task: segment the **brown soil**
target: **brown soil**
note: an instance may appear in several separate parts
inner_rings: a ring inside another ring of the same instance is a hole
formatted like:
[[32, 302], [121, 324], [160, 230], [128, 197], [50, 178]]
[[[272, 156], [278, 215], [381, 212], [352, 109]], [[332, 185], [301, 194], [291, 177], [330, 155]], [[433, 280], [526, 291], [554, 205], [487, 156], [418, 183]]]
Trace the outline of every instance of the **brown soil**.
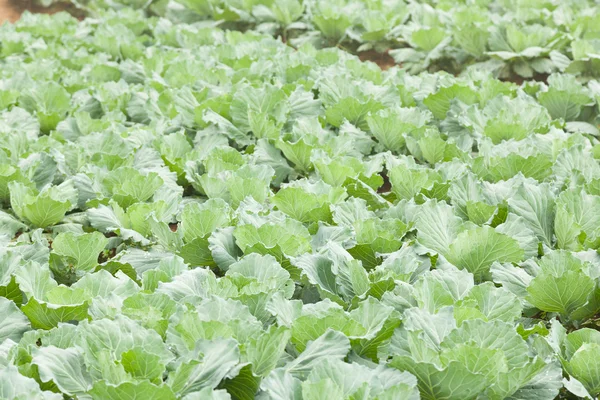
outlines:
[[508, 78], [500, 78], [501, 80], [511, 82], [516, 84], [520, 86], [521, 85], [525, 82], [528, 81], [538, 82], [542, 82], [547, 84], [547, 80], [549, 76], [550, 75], [546, 74], [536, 73], [533, 77], [529, 78], [524, 78], [515, 74]]
[[52, 14], [61, 11], [73, 11], [74, 6], [64, 3], [53, 4], [53, 5], [47, 8], [35, 4], [33, 0], [0, 0], [0, 24], [6, 22], [4, 21], [14, 22], [19, 19], [21, 15], [24, 11], [28, 10], [34, 13], [43, 13]]
[[358, 54], [359, 58], [363, 61], [370, 61], [376, 63], [382, 70], [386, 70], [396, 65], [394, 60], [387, 52], [379, 53], [374, 50], [368, 50], [370, 51], [365, 51]]
[[20, 12], [16, 9], [10, 4], [9, 0], [0, 0], [0, 23], [7, 21], [12, 22], [16, 21], [20, 17]]
[[381, 175], [384, 181], [383, 185], [379, 188], [378, 187], [377, 193], [386, 193], [391, 191], [391, 182], [390, 182], [386, 171], [385, 171], [379, 174]]

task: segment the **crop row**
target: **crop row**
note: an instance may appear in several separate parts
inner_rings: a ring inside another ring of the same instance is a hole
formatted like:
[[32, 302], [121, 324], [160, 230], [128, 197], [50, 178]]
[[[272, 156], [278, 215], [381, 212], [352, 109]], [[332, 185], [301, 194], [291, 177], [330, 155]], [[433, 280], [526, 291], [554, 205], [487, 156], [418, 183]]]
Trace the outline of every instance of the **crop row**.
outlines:
[[388, 54], [411, 73], [441, 70], [458, 73], [470, 68], [488, 71], [501, 78], [541, 78], [555, 72], [565, 72], [578, 75], [585, 79], [597, 78], [600, 65], [600, 13], [596, 2], [588, 0], [552, 1], [471, 0], [414, 1], [396, 0], [170, 0], [70, 0], [87, 13], [95, 15], [107, 9], [119, 9], [128, 6], [145, 9], [148, 14], [164, 17], [176, 23], [214, 23], [236, 31], [249, 29], [279, 37], [296, 47], [308, 42], [318, 48], [338, 46], [355, 53], [366, 52], [366, 56], [373, 56], [373, 52]]
[[511, 83], [496, 79], [489, 70], [473, 67], [459, 77], [443, 72], [412, 75], [396, 67], [387, 71], [336, 48], [319, 49], [307, 42], [295, 49], [270, 36], [251, 30], [243, 33], [200, 24], [178, 23], [123, 8], [80, 21], [67, 15], [25, 15], [17, 24], [0, 26], [0, 320], [0, 398], [171, 399], [552, 399], [567, 392], [590, 398], [600, 394], [600, 333], [595, 329], [600, 302], [600, 153], [598, 125], [599, 82], [563, 73], [550, 74], [546, 82]]

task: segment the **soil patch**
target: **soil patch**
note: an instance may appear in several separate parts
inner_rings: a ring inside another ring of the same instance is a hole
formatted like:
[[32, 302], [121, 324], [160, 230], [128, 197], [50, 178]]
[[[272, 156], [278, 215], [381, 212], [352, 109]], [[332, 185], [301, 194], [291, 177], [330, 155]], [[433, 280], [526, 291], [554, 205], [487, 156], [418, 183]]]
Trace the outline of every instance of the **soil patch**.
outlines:
[[23, 12], [27, 11], [27, 10], [33, 13], [42, 13], [51, 14], [63, 11], [69, 11], [71, 12], [76, 11], [75, 7], [67, 3], [58, 3], [46, 8], [35, 4], [33, 0], [0, 0], [0, 24], [6, 22], [14, 22], [18, 20]]
[[358, 55], [361, 61], [370, 61], [376, 63], [382, 70], [386, 70], [396, 65], [396, 63], [392, 57], [387, 53], [389, 52], [380, 53], [374, 50], [370, 50], [368, 51], [360, 52]]

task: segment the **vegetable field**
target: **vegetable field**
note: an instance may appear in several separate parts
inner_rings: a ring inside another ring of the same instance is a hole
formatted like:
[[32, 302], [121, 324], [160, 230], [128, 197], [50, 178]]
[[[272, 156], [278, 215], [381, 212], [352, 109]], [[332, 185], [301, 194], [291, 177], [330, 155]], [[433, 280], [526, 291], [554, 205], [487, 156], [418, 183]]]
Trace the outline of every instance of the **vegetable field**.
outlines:
[[[17, 23], [0, 25], [0, 399], [289, 400], [509, 400], [596, 399], [600, 394], [600, 5], [590, 0], [72, 0], [67, 14], [23, 14]], [[41, 0], [39, 7], [60, 7], [60, 2]]]

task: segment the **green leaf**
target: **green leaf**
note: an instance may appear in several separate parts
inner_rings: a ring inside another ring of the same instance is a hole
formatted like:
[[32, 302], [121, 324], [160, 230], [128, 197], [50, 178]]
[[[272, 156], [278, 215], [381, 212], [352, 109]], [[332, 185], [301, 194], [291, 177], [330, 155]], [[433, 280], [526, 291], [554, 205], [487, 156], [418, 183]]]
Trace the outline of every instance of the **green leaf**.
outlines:
[[149, 244], [149, 241], [143, 235], [132, 228], [132, 224], [128, 215], [117, 203], [111, 200], [109, 203], [110, 207], [101, 204], [96, 208], [89, 209], [87, 213], [90, 223], [94, 228], [104, 233], [115, 233], [120, 235], [125, 240], [130, 240], [145, 245]]
[[401, 239], [409, 229], [403, 222], [398, 219], [387, 219], [381, 220], [377, 218], [366, 218], [368, 219], [359, 220], [354, 223], [354, 229], [356, 233], [356, 239], [357, 245], [348, 250], [351, 255], [363, 262], [363, 266], [367, 269], [373, 268], [381, 262], [377, 254], [391, 253], [401, 248]]
[[335, 41], [340, 40], [345, 35], [346, 29], [350, 27], [353, 24], [348, 16], [340, 14], [327, 15], [330, 14], [319, 13], [313, 17], [313, 22], [317, 27], [318, 29], [325, 37]]
[[115, 170], [110, 176], [105, 179], [104, 184], [107, 188], [113, 194], [113, 198], [121, 207], [125, 208], [137, 202], [144, 202], [151, 198], [154, 194], [163, 184], [163, 180], [156, 172], [151, 172], [146, 175], [142, 175], [138, 170], [128, 167], [122, 167]]
[[554, 196], [548, 184], [535, 185], [526, 181], [519, 186], [514, 196], [508, 199], [509, 210], [525, 219], [529, 227], [542, 242], [549, 246], [552, 244], [555, 208]]
[[159, 356], [147, 352], [142, 348], [136, 347], [121, 354], [121, 363], [126, 371], [134, 377], [138, 379], [147, 380], [154, 382], [158, 382], [162, 380], [162, 376], [165, 369], [165, 365], [161, 363], [161, 360]]
[[295, 219], [301, 222], [306, 223], [321, 221], [325, 222], [331, 219], [330, 204], [340, 202], [345, 196], [345, 192], [340, 188], [332, 188], [325, 184], [317, 185], [312, 185], [307, 183], [306, 185], [286, 186], [280, 189], [272, 199], [273, 204], [280, 210]]
[[52, 243], [53, 253], [65, 258], [74, 264], [74, 268], [81, 274], [90, 271], [98, 265], [98, 256], [105, 248], [108, 242], [104, 235], [98, 232], [79, 234], [68, 232], [58, 234]]
[[423, 100], [423, 104], [429, 108], [436, 119], [442, 120], [446, 118], [446, 115], [450, 108], [451, 103], [453, 100], [457, 100], [467, 104], [473, 104], [479, 100], [475, 91], [469, 87], [456, 84], [455, 85], [440, 88], [437, 92], [428, 96]]
[[28, 225], [23, 224], [10, 214], [0, 211], [0, 235], [5, 235], [11, 238], [15, 236], [17, 232], [26, 230]]
[[42, 132], [47, 133], [55, 129], [57, 125], [65, 116], [70, 107], [71, 97], [65, 88], [58, 83], [52, 81], [36, 87], [27, 94], [21, 97], [19, 103], [30, 112], [35, 112], [40, 122], [40, 128]]
[[225, 378], [220, 386], [227, 391], [231, 398], [238, 400], [251, 400], [255, 399], [255, 396], [258, 391], [260, 383], [260, 379], [253, 374], [252, 369], [250, 365], [246, 365], [240, 369], [239, 373], [234, 378]]
[[168, 386], [159, 386], [147, 381], [142, 381], [137, 383], [131, 382], [125, 382], [115, 386], [101, 380], [94, 383], [93, 388], [87, 392], [94, 400], [120, 400], [125, 398], [134, 400], [138, 399], [159, 400], [175, 400], [176, 397]]
[[254, 375], [261, 377], [267, 376], [276, 366], [283, 354], [291, 336], [291, 332], [284, 327], [276, 327], [272, 326], [268, 331], [255, 338], [251, 338], [245, 349], [247, 359], [252, 365], [252, 371]]
[[237, 343], [231, 339], [220, 339], [213, 341], [199, 341], [197, 345], [198, 359], [181, 364], [173, 373], [169, 374], [168, 384], [176, 394], [184, 395], [206, 388], [215, 388], [232, 370], [239, 362], [239, 351]]
[[36, 227], [45, 228], [49, 226], [54, 225], [62, 220], [67, 212], [72, 209], [73, 204], [71, 201], [74, 188], [67, 185], [62, 186], [51, 187], [38, 193], [37, 191], [17, 182], [13, 182], [9, 183], [11, 203], [12, 208], [21, 219], [29, 222]]
[[410, 372], [419, 379], [419, 387], [421, 398], [428, 399], [453, 398], [474, 398], [487, 387], [488, 383], [484, 376], [471, 372], [467, 368], [456, 361], [449, 363], [445, 369], [438, 369], [435, 365], [428, 363], [415, 363], [410, 357], [404, 356], [395, 356], [390, 363], [390, 366], [401, 370]]
[[405, 136], [422, 127], [431, 119], [430, 114], [423, 112], [416, 108], [401, 108], [397, 109], [384, 109], [370, 115], [366, 119], [369, 129], [378, 142], [382, 144], [388, 150], [395, 152], [400, 152], [403, 148], [405, 144]]
[[[578, 250], [587, 245], [597, 237], [598, 224], [600, 223], [600, 215], [597, 211], [597, 207], [600, 201], [600, 197], [585, 194], [584, 191], [565, 191], [561, 193], [556, 202], [555, 232], [556, 234], [558, 247], [570, 250]], [[586, 240], [581, 244], [580, 235], [585, 232]]]
[[290, 274], [273, 257], [269, 255], [249, 254], [238, 261], [230, 265], [226, 275], [237, 287], [240, 293], [251, 295], [259, 293], [284, 293], [289, 297], [293, 296], [294, 283], [290, 278]]
[[552, 162], [546, 154], [541, 154], [534, 156], [525, 157], [512, 153], [504, 157], [495, 157], [490, 160], [488, 169], [489, 177], [495, 181], [508, 180], [520, 172], [526, 177], [535, 179], [540, 182], [546, 179], [551, 173]]
[[0, 286], [0, 297], [2, 297], [12, 301], [18, 306], [21, 306], [23, 302], [23, 294], [16, 281], [15, 277], [13, 276], [6, 286]]
[[496, 319], [507, 322], [513, 322], [520, 318], [522, 313], [522, 306], [517, 296], [503, 288], [496, 288], [490, 281], [474, 286], [469, 293], [463, 300], [463, 304], [467, 305], [472, 301], [474, 306], [478, 308], [488, 321]]
[[492, 206], [483, 202], [478, 202], [468, 201], [466, 204], [466, 212], [468, 217], [470, 221], [478, 225], [482, 225], [490, 222], [492, 218], [498, 211], [497, 207]]
[[6, 203], [10, 200], [10, 196], [9, 183], [14, 181], [27, 185], [28, 182], [20, 170], [8, 164], [0, 164], [0, 202]]
[[210, 249], [210, 245], [208, 240], [200, 237], [193, 240], [183, 245], [177, 253], [179, 256], [183, 258], [184, 262], [192, 266], [212, 266], [215, 264]]
[[317, 147], [315, 142], [317, 138], [314, 136], [306, 135], [294, 141], [286, 137], [282, 138], [276, 143], [276, 147], [281, 150], [286, 159], [293, 163], [294, 167], [301, 172], [306, 173], [310, 172], [314, 168], [311, 159], [312, 150]]
[[392, 191], [401, 199], [411, 199], [423, 189], [430, 189], [434, 183], [441, 181], [441, 177], [434, 171], [427, 169], [411, 169], [402, 165], [398, 165], [390, 170], [388, 174], [392, 187]]
[[48, 392], [42, 392], [39, 385], [35, 380], [20, 373], [20, 372], [13, 364], [0, 369], [0, 398], [5, 399], [32, 399], [36, 398], [52, 400], [57, 400], [62, 399], [62, 395], [58, 394], [53, 395]]
[[338, 103], [326, 110], [325, 114], [328, 123], [335, 127], [340, 127], [345, 120], [362, 130], [367, 130], [368, 128], [367, 116], [371, 113], [375, 113], [378, 111], [383, 109], [384, 107], [380, 102], [370, 99], [363, 103], [352, 97], [347, 97], [340, 100]]
[[3, 323], [0, 327], [0, 343], [1, 343], [9, 339], [15, 341], [19, 341], [25, 332], [31, 329], [29, 321], [27, 318], [12, 301], [0, 296], [0, 315], [2, 318]]
[[576, 351], [566, 365], [566, 370], [574, 377], [584, 385], [588, 392], [594, 396], [600, 395], [600, 364], [596, 356], [595, 356], [600, 349], [600, 344], [596, 343], [585, 343]]
[[350, 349], [350, 344], [348, 338], [341, 333], [334, 330], [329, 329], [322, 335], [308, 344], [305, 350], [295, 359], [285, 365], [284, 369], [293, 376], [301, 377], [306, 376], [321, 359], [343, 359]]
[[517, 241], [508, 236], [498, 232], [493, 228], [485, 226], [460, 233], [450, 247], [446, 257], [450, 262], [460, 268], [471, 272], [478, 281], [490, 279], [490, 267], [493, 262], [520, 262], [524, 254]]
[[574, 76], [565, 74], [564, 75], [554, 74], [548, 78], [549, 87], [547, 91], [538, 94], [538, 100], [543, 106], [547, 108], [551, 116], [556, 119], [561, 118], [567, 121], [573, 121], [579, 116], [584, 106], [593, 104], [593, 100]]
[[36, 300], [36, 298], [30, 298], [26, 304], [21, 309], [29, 319], [33, 328], [38, 329], [44, 329], [48, 330], [57, 326], [61, 322], [81, 321], [88, 318], [88, 304], [81, 299], [81, 303], [77, 304], [67, 304], [63, 305], [50, 303]]
[[261, 389], [270, 396], [274, 398], [281, 399], [299, 400], [303, 399], [302, 386], [302, 382], [283, 369], [277, 369], [261, 382]]
[[572, 271], [567, 271], [558, 277], [551, 274], [542, 274], [533, 279], [527, 289], [528, 295], [527, 300], [532, 304], [543, 311], [552, 312], [557, 312], [563, 315], [568, 316], [577, 309], [584, 306], [588, 301], [590, 294], [596, 286], [594, 280], [589, 277], [582, 272]]
[[447, 37], [447, 33], [443, 29], [436, 27], [431, 27], [427, 28], [418, 29], [412, 32], [411, 39], [415, 46], [426, 51], [430, 51], [434, 50], [437, 45], [446, 37]]
[[268, 254], [272, 255], [281, 263], [286, 256], [297, 256], [310, 250], [310, 235], [307, 229], [298, 221], [291, 219], [286, 219], [283, 223], [275, 224], [267, 223], [257, 227], [251, 224], [239, 225], [235, 228], [234, 233], [237, 245], [247, 254], [251, 253]]
[[20, 289], [29, 297], [44, 299], [49, 291], [58, 286], [56, 282], [53, 278], [47, 263], [43, 265], [33, 261], [30, 261], [15, 271], [15, 279], [18, 284]]
[[298, 350], [303, 351], [307, 348], [307, 344], [311, 341], [315, 340], [325, 334], [328, 330], [333, 329], [342, 333], [347, 336], [362, 337], [367, 334], [367, 328], [363, 326], [360, 322], [352, 318], [339, 308], [331, 307], [333, 308], [319, 314], [307, 314], [300, 316], [294, 320], [292, 327], [292, 341]]
[[86, 369], [80, 352], [75, 348], [61, 349], [54, 346], [49, 346], [33, 350], [33, 356], [32, 363], [38, 367], [40, 378], [43, 382], [53, 381], [60, 390], [66, 394], [73, 396], [87, 392], [92, 386], [92, 380]]
[[230, 224], [229, 209], [227, 203], [220, 199], [210, 199], [202, 204], [196, 203], [192, 203], [185, 206], [181, 216], [181, 224], [180, 228], [183, 233], [183, 237], [186, 242], [190, 242], [198, 238], [205, 238], [218, 228], [226, 226]]
[[139, 321], [141, 325], [148, 329], [153, 329], [163, 337], [165, 336], [168, 325], [168, 319], [175, 311], [176, 303], [170, 299], [167, 295], [158, 293], [138, 293], [129, 297], [124, 300], [122, 310], [123, 314], [132, 319]]
[[460, 218], [454, 214], [454, 209], [444, 202], [438, 202], [434, 200], [430, 200], [422, 205], [415, 224], [418, 234], [417, 233], [418, 242], [426, 248], [445, 255], [449, 250], [451, 244], [461, 230], [462, 223]]

